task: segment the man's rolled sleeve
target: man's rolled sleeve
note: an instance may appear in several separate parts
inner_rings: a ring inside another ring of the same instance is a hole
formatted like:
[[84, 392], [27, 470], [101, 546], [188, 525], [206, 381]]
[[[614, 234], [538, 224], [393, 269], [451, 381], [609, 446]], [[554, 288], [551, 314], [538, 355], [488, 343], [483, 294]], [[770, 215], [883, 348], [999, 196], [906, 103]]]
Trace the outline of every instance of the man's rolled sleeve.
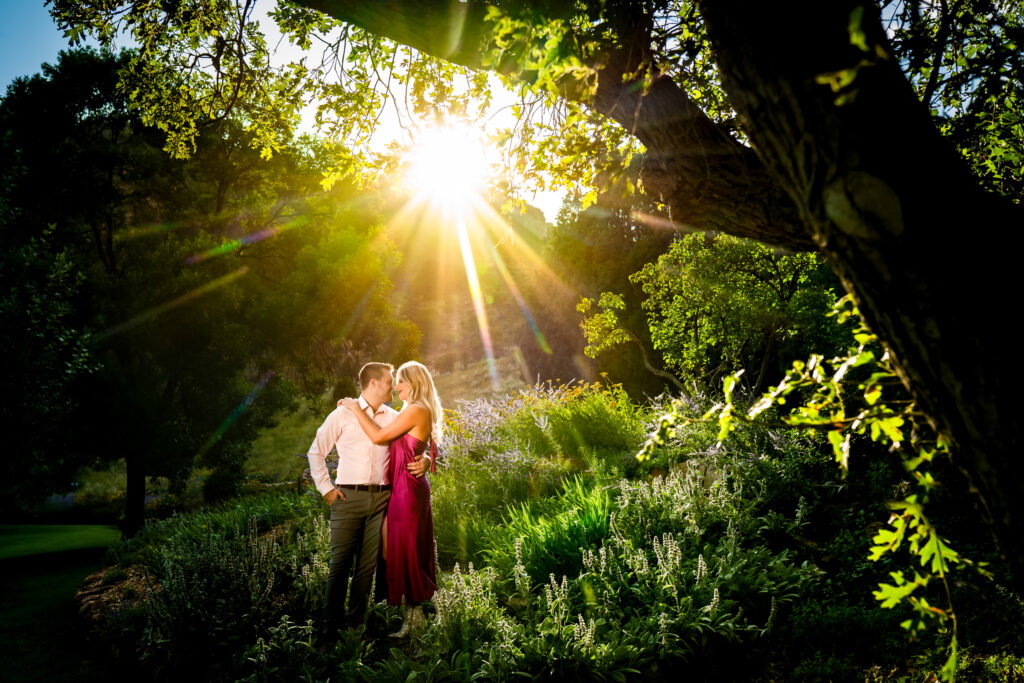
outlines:
[[317, 431], [316, 436], [307, 454], [312, 478], [317, 490], [324, 496], [335, 488], [326, 465], [326, 457], [339, 440], [342, 430], [342, 417], [341, 412], [345, 408], [338, 408], [329, 415], [321, 427]]

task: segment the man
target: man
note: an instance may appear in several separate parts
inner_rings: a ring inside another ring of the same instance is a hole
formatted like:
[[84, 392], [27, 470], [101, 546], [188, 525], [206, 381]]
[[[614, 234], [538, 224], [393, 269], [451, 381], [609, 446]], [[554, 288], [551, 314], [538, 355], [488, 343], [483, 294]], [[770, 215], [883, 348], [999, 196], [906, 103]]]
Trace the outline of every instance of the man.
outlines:
[[[319, 429], [307, 455], [314, 484], [330, 507], [331, 558], [325, 598], [323, 636], [330, 637], [341, 627], [355, 627], [363, 622], [367, 608], [370, 588], [381, 544], [381, 527], [390, 497], [391, 484], [388, 480], [389, 450], [388, 445], [375, 445], [366, 435], [351, 412], [339, 406], [327, 418]], [[363, 366], [359, 373], [360, 390], [359, 405], [379, 426], [387, 426], [399, 414], [388, 405], [393, 391], [393, 365], [371, 362]], [[336, 480], [332, 484], [325, 457], [336, 446], [339, 458]], [[414, 476], [422, 476], [429, 464], [421, 458], [407, 467]], [[355, 567], [349, 592], [347, 613], [344, 609], [347, 578], [354, 559]]]

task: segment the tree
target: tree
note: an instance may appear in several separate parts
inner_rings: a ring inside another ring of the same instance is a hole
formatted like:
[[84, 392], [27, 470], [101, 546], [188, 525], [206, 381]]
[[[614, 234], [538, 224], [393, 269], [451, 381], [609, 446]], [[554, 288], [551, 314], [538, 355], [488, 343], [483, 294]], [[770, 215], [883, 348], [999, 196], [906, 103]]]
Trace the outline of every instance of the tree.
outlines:
[[[673, 220], [792, 249], [820, 249], [897, 361], [901, 376], [942, 434], [949, 438], [983, 500], [1004, 553], [1010, 558], [1019, 587], [1024, 582], [1024, 466], [1018, 456], [1024, 431], [1015, 416], [1016, 394], [1024, 379], [993, 294], [1016, 291], [1013, 249], [996, 247], [962, 232], [983, 217], [997, 238], [1024, 221], [1020, 204], [983, 189], [951, 142], [939, 135], [934, 116], [922, 95], [953, 93], [955, 84], [943, 83], [943, 59], [962, 52], [970, 26], [989, 25], [988, 38], [1010, 48], [985, 53], [992, 63], [975, 62], [976, 73], [1010, 81], [1011, 101], [980, 98], [993, 117], [1020, 105], [1021, 8], [979, 0], [934, 8], [941, 17], [934, 27], [895, 22], [895, 51], [876, 5], [850, 0], [823, 4], [806, 0], [786, 7], [737, 1], [564, 3], [392, 2], [384, 4], [337, 0], [280, 3], [279, 17], [300, 41], [307, 38], [320, 11], [362, 31], [361, 51], [353, 59], [386, 62], [393, 53], [381, 36], [457, 65], [493, 69], [611, 118], [646, 147], [643, 187], [667, 205]], [[247, 47], [243, 32], [211, 32], [216, 19], [198, 20], [190, 2], [169, 6], [167, 13], [139, 3], [130, 16], [153, 64], [169, 44], [186, 53], [191, 35], [212, 64], [224, 53], [222, 34]], [[57, 1], [54, 12], [63, 24], [111, 37], [121, 11], [104, 3]], [[707, 89], [709, 65], [716, 68], [738, 122]], [[194, 102], [217, 95], [193, 68]], [[969, 77], [959, 86], [967, 98], [976, 90]], [[912, 80], [908, 80], [897, 57], [904, 55]], [[156, 87], [170, 93], [166, 77]], [[1006, 116], [1010, 129], [1020, 117]], [[950, 248], [957, 258], [951, 274]], [[154, 112], [152, 99], [140, 103]]]
[[[583, 350], [585, 355], [596, 360], [597, 369], [625, 387], [633, 395], [661, 393], [667, 386], [683, 392], [684, 388], [675, 376], [663, 369], [658, 354], [653, 352], [650, 336], [640, 304], [643, 294], [640, 287], [629, 282], [629, 276], [665, 251], [677, 233], [672, 227], [651, 226], [645, 218], [655, 211], [654, 202], [640, 195], [624, 196], [622, 183], [598, 194], [594, 204], [583, 211], [578, 203], [566, 203], [543, 250], [545, 261], [558, 271], [575, 295], [569, 305], [579, 308], [578, 299], [607, 299], [601, 294], [609, 289], [621, 292], [620, 311], [614, 315], [619, 333], [615, 338], [616, 343], [608, 345], [600, 354], [595, 354], [593, 335], [585, 334], [587, 345]], [[612, 348], [625, 341], [631, 342], [622, 348]], [[603, 342], [612, 342], [613, 337], [606, 337]]]
[[[404, 355], [416, 344], [416, 331], [393, 316], [387, 274], [396, 264], [396, 254], [373, 240], [381, 225], [367, 202], [354, 202], [352, 186], [342, 183], [329, 193], [318, 191], [323, 169], [337, 150], [309, 142], [292, 143], [269, 162], [260, 159], [242, 128], [230, 119], [203, 131], [191, 160], [173, 160], [161, 151], [160, 135], [142, 125], [114, 89], [117, 72], [130, 57], [75, 50], [41, 76], [16, 81], [0, 104], [0, 121], [8, 132], [3, 168], [24, 170], [2, 176], [23, 220], [4, 225], [4, 245], [34, 245], [40, 233], [61, 246], [82, 282], [74, 296], [59, 289], [50, 299], [72, 299], [65, 309], [43, 302], [53, 322], [44, 319], [45, 327], [65, 326], [65, 355], [76, 350], [75, 328], [94, 330], [87, 351], [100, 367], [68, 388], [75, 401], [58, 440], [46, 441], [25, 456], [52, 464], [54, 449], [62, 453], [64, 484], [77, 467], [124, 457], [129, 474], [124, 529], [129, 535], [142, 524], [146, 476], [164, 476], [181, 485], [196, 464], [213, 471], [204, 487], [211, 498], [228, 494], [237, 486], [250, 443], [281, 409], [294, 403], [297, 385], [307, 397], [319, 399], [341, 374], [355, 375], [359, 363], [372, 353]], [[30, 469], [16, 479], [26, 488], [41, 484]], [[50, 419], [46, 411], [35, 411], [33, 424]], [[42, 274], [56, 282], [60, 269]]]
[[[88, 334], [69, 324], [80, 279], [66, 251], [54, 247], [49, 230], [24, 244], [0, 250], [0, 280], [3, 284], [0, 300], [0, 317], [5, 321], [0, 336], [0, 350], [6, 365], [0, 384], [5, 399], [0, 407], [0, 427], [5, 435], [7, 453], [3, 466], [3, 480], [7, 482], [0, 510], [5, 512], [29, 506], [66, 486], [82, 463], [64, 451], [60, 435], [66, 433], [70, 423], [68, 416], [79, 405], [73, 389], [76, 382], [94, 370], [95, 364], [88, 351]], [[19, 219], [3, 210], [4, 200], [0, 197], [0, 232], [6, 232], [9, 223]]]
[[667, 253], [631, 276], [630, 280], [641, 285], [646, 296], [642, 304], [648, 318], [654, 347], [663, 354], [666, 364], [684, 377], [703, 386], [719, 385], [723, 376], [743, 369], [749, 394], [758, 394], [783, 376], [792, 360], [814, 351], [829, 358], [846, 349], [850, 342], [829, 315], [837, 298], [838, 283], [822, 258], [814, 253], [783, 254], [757, 243], [724, 235], [690, 234], [673, 243]]

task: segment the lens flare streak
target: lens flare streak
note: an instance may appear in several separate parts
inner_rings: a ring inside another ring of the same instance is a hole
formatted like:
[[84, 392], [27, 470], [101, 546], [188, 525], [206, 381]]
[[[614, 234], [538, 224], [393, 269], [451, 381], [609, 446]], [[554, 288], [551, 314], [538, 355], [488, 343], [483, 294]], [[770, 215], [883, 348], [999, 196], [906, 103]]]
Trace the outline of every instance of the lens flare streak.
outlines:
[[170, 221], [162, 223], [136, 227], [132, 227], [116, 234], [116, 239], [121, 240], [127, 239], [142, 238], [175, 230], [183, 226], [180, 221]]
[[235, 251], [243, 247], [277, 235], [289, 229], [303, 225], [310, 220], [305, 216], [299, 216], [285, 224], [255, 232], [239, 239], [230, 240], [221, 245], [188, 257], [183, 261], [188, 265], [192, 265], [208, 259]]
[[127, 330], [162, 314], [215, 289], [239, 278], [248, 272], [248, 266], [242, 266], [234, 271], [207, 283], [172, 300], [143, 312], [124, 322], [109, 328], [97, 334], [95, 339], [104, 339]]
[[493, 389], [498, 390], [499, 382], [493, 346], [477, 271], [473, 257], [466, 224], [464, 217], [460, 211], [456, 223], [459, 244], [470, 289], [471, 296], [491, 381]]
[[496, 248], [492, 246], [490, 250], [492, 260], [497, 268], [517, 303], [523, 316], [541, 349], [547, 354], [552, 354], [551, 349], [547, 342], [518, 287]]
[[674, 232], [694, 232], [696, 228], [661, 217], [634, 210], [630, 212], [630, 217], [635, 220], [645, 223], [649, 226]]
[[275, 372], [271, 371], [264, 375], [256, 385], [245, 398], [220, 425], [198, 451], [197, 457], [201, 456], [210, 450], [222, 437], [227, 431], [242, 415], [252, 404], [275, 374]]

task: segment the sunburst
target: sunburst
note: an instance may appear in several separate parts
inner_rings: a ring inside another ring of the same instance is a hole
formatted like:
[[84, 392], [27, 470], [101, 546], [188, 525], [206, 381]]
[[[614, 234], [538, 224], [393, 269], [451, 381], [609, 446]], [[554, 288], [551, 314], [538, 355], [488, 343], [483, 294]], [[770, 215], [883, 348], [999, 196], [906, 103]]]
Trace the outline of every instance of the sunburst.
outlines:
[[429, 129], [423, 132], [415, 144], [403, 157], [406, 184], [410, 187], [416, 199], [464, 211], [477, 202], [494, 170], [489, 158], [488, 148], [471, 128], [461, 126], [446, 126]]

